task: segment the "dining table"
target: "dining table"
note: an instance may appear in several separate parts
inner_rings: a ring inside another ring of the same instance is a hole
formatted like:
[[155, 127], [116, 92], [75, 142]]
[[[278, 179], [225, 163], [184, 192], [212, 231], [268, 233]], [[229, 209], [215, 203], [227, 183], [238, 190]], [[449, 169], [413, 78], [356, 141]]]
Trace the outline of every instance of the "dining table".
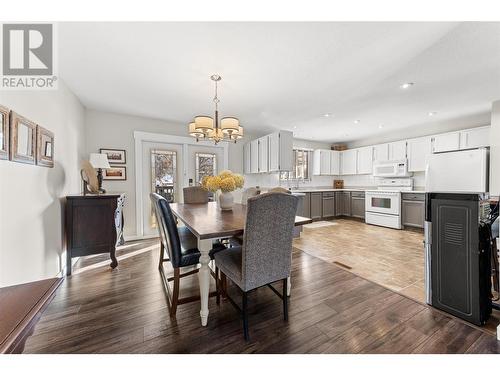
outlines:
[[[202, 327], [207, 325], [209, 312], [208, 305], [210, 282], [210, 269], [209, 265], [210, 259], [209, 253], [212, 248], [214, 240], [228, 238], [241, 235], [244, 233], [246, 218], [246, 205], [235, 203], [231, 210], [221, 210], [217, 202], [211, 202], [200, 204], [171, 203], [170, 207], [175, 217], [180, 221], [197, 237], [198, 243], [198, 248], [201, 254], [199, 262], [201, 266], [198, 273], [200, 292], [200, 298], [201, 306], [200, 313]], [[295, 216], [295, 227], [313, 222], [310, 218]], [[290, 294], [290, 279], [288, 285], [288, 294]]]

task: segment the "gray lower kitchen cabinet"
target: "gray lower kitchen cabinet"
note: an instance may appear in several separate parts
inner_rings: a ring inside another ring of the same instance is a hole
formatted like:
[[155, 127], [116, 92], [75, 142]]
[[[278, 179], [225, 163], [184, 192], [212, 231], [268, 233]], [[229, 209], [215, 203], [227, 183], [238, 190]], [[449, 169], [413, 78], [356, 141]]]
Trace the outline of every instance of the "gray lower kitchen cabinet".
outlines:
[[314, 192], [310, 193], [310, 218], [313, 219], [321, 219], [322, 217], [322, 193], [320, 192]]
[[351, 216], [354, 217], [364, 219], [365, 217], [365, 200], [364, 193], [358, 194], [356, 194], [352, 193], [351, 200]]
[[424, 228], [424, 219], [425, 201], [416, 201], [402, 200], [402, 224], [405, 226], [409, 226], [413, 227]]
[[402, 223], [404, 226], [408, 226], [420, 228], [424, 228], [425, 202], [425, 198], [423, 194], [403, 193], [402, 196]]
[[351, 216], [351, 192], [347, 191], [342, 191], [340, 192], [335, 192], [335, 208], [336, 206], [335, 215], [338, 216]]
[[335, 193], [333, 192], [323, 192], [322, 195], [322, 217], [325, 218], [329, 218], [335, 216]]
[[303, 193], [305, 194], [303, 198], [302, 211], [300, 215], [301, 216], [309, 218], [311, 217], [310, 200], [310, 193]]

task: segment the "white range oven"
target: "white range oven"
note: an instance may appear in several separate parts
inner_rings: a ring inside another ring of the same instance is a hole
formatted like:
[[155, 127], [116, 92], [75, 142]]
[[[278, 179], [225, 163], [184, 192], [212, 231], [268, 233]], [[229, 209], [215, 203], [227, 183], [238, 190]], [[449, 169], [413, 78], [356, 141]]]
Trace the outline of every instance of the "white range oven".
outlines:
[[402, 179], [384, 179], [379, 182], [378, 190], [374, 190], [366, 191], [365, 196], [365, 223], [398, 229], [402, 229], [401, 218], [401, 191], [411, 191], [413, 187], [413, 180], [410, 178]]

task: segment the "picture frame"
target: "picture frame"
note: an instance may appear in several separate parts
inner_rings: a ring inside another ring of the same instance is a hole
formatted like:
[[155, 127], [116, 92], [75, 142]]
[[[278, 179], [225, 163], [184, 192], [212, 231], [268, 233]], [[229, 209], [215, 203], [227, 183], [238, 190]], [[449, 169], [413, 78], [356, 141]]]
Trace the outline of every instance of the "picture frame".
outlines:
[[126, 150], [122, 149], [101, 148], [99, 151], [102, 153], [106, 154], [108, 158], [108, 162], [111, 164], [126, 164]]
[[6, 107], [0, 105], [0, 160], [9, 160], [10, 140], [9, 136], [10, 130], [10, 110]]
[[50, 131], [38, 125], [37, 128], [37, 142], [36, 163], [37, 165], [52, 168], [54, 167], [54, 134]]
[[123, 181], [127, 180], [126, 171], [126, 167], [124, 166], [111, 166], [111, 168], [105, 169], [103, 169], [103, 180]]
[[35, 165], [36, 158], [37, 124], [13, 111], [10, 111], [10, 160], [16, 162]]

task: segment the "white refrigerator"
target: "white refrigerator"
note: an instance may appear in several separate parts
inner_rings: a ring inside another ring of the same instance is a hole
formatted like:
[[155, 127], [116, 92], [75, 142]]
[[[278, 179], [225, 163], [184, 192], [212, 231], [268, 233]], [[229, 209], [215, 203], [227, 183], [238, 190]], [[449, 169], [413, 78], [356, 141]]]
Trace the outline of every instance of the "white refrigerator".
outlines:
[[425, 192], [488, 192], [489, 186], [489, 151], [485, 148], [478, 149], [441, 153], [431, 154], [427, 160], [425, 176]]

